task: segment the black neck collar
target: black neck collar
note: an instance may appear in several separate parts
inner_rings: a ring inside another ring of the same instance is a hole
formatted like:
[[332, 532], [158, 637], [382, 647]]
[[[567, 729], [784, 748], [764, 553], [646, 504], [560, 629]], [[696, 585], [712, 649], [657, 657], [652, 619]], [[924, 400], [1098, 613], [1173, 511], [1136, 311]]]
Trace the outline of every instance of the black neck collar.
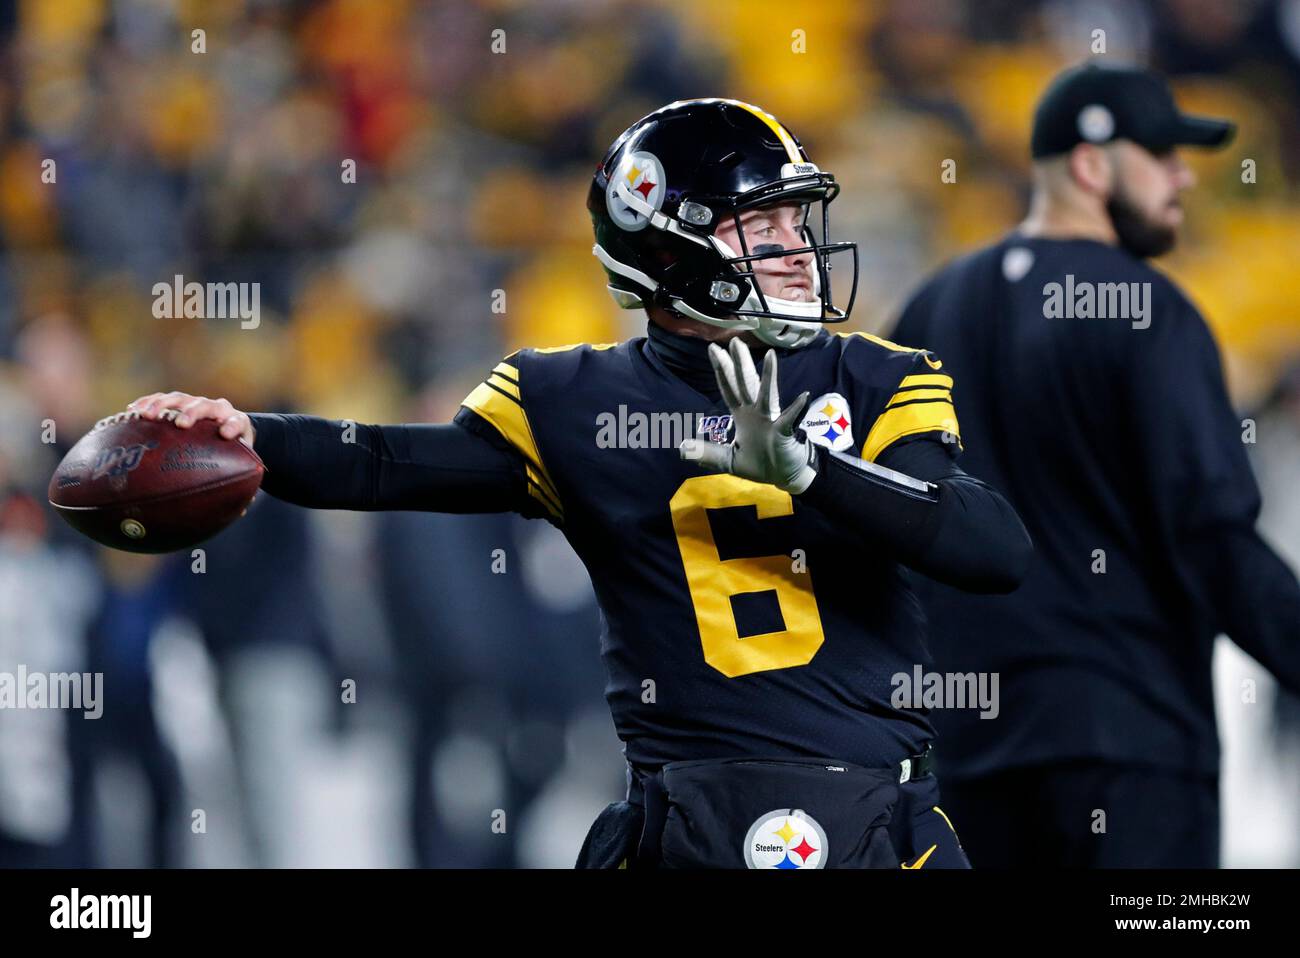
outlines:
[[698, 392], [713, 397], [720, 395], [708, 352], [709, 342], [699, 337], [681, 335], [670, 331], [651, 320], [647, 327], [648, 346], [667, 368]]

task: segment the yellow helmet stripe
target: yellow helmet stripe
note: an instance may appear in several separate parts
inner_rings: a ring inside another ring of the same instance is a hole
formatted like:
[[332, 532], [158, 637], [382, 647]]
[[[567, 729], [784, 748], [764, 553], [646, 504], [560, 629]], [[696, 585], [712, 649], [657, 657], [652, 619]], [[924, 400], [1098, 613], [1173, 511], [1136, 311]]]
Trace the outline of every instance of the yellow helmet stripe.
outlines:
[[791, 163], [802, 163], [807, 162], [800, 153], [799, 148], [791, 134], [771, 115], [751, 104], [736, 100], [725, 99], [721, 102], [742, 108], [756, 116], [766, 124], [778, 138], [786, 150]]
[[808, 162], [801, 154], [799, 148], [792, 135], [771, 115], [754, 105], [742, 101], [725, 98], [697, 98], [675, 101], [667, 105], [664, 110], [691, 103], [704, 103], [721, 102], [744, 109], [760, 119], [771, 129], [786, 150], [790, 163], [804, 163]]

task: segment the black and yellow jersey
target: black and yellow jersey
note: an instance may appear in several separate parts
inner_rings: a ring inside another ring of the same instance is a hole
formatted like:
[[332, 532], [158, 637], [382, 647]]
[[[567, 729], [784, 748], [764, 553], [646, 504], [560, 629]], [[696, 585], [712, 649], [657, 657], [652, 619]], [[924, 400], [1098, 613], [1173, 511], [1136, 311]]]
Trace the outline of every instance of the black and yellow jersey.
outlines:
[[[556, 523], [587, 567], [603, 612], [602, 654], [608, 670], [607, 698], [629, 761], [651, 766], [675, 760], [744, 755], [832, 756], [867, 766], [889, 765], [923, 749], [933, 732], [923, 711], [893, 707], [891, 677], [927, 663], [922, 616], [903, 567], [872, 542], [777, 488], [724, 474], [706, 474], [677, 452], [682, 438], [729, 439], [730, 413], [707, 378], [685, 379], [644, 336], [620, 344], [520, 350], [501, 361], [464, 401], [456, 423], [511, 450], [527, 482], [527, 498], [518, 511]], [[907, 442], [938, 442], [950, 457], [960, 449], [952, 380], [937, 357], [866, 335], [822, 333], [809, 347], [779, 353], [781, 405], [806, 390], [812, 394], [801, 425], [811, 442], [873, 462]]]

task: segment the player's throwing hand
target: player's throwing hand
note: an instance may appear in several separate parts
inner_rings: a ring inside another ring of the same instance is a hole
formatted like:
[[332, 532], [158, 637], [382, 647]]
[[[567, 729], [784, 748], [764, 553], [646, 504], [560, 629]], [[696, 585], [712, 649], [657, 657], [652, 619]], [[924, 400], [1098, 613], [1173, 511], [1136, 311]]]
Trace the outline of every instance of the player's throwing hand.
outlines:
[[187, 428], [202, 419], [214, 419], [220, 424], [219, 433], [225, 439], [240, 439], [252, 448], [255, 438], [255, 431], [248, 414], [236, 409], [227, 399], [211, 399], [178, 392], [148, 394], [139, 398], [128, 404], [128, 409], [135, 411], [144, 419], [155, 420], [161, 418], [166, 409], [177, 410], [173, 423], [180, 428]]

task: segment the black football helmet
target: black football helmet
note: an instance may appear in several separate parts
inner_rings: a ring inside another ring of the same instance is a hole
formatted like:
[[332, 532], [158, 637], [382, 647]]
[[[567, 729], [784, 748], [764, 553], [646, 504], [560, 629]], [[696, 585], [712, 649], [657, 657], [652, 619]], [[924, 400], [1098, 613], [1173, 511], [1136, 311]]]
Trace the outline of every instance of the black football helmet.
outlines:
[[[828, 206], [840, 190], [835, 178], [812, 163], [797, 139], [772, 116], [752, 105], [729, 99], [697, 99], [674, 102], [639, 120], [617, 138], [595, 173], [586, 204], [593, 221], [596, 242], [593, 251], [608, 273], [610, 294], [624, 308], [658, 305], [689, 318], [724, 327], [750, 329], [769, 345], [796, 347], [811, 341], [823, 323], [840, 322], [849, 316], [856, 296], [858, 268], [856, 243], [828, 241]], [[749, 250], [741, 226], [741, 213], [757, 207], [788, 202], [802, 203], [805, 246], [789, 249], [769, 243]], [[782, 299], [762, 293], [752, 263], [803, 253], [813, 255], [813, 298], [807, 302]], [[835, 307], [830, 284], [831, 254], [851, 253], [853, 273], [847, 306]], [[734, 250], [713, 235], [723, 217], [733, 217], [742, 249]]]

